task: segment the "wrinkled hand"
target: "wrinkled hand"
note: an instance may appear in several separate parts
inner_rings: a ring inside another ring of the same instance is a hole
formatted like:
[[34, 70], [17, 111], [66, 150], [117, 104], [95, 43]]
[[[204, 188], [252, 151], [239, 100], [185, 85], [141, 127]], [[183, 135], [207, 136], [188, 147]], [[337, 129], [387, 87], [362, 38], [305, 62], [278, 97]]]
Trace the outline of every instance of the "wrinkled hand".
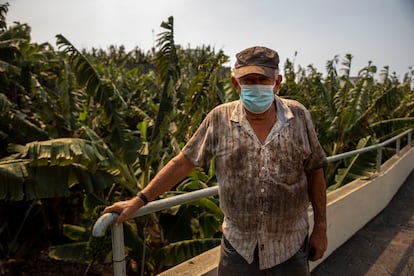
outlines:
[[112, 205], [105, 208], [103, 212], [103, 213], [107, 213], [114, 212], [119, 214], [119, 216], [115, 224], [117, 226], [118, 226], [126, 219], [132, 216], [140, 208], [144, 205], [142, 201], [137, 197], [135, 197], [129, 200], [117, 202]]
[[312, 251], [313, 248], [314, 252], [314, 256], [310, 256], [310, 261], [316, 261], [320, 259], [321, 259], [327, 248], [327, 240], [326, 227], [320, 227], [322, 228], [314, 227], [312, 234], [311, 234], [309, 242], [309, 246]]

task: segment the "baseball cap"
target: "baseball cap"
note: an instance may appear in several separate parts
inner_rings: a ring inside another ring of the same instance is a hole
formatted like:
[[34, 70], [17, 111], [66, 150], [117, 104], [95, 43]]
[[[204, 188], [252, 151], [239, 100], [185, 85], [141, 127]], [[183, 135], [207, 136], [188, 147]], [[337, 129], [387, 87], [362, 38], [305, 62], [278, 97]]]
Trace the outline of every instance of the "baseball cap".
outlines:
[[240, 78], [246, 75], [255, 73], [263, 75], [271, 78], [275, 78], [275, 71], [279, 69], [279, 57], [277, 52], [271, 49], [261, 46], [255, 46], [246, 49], [236, 54], [236, 60], [233, 72], [235, 78]]

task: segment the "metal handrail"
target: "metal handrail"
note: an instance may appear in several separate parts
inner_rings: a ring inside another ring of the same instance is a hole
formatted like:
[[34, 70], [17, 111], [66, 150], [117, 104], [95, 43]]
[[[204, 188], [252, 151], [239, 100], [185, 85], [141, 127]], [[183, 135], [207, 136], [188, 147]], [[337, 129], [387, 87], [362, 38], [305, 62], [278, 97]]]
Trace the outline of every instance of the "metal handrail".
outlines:
[[398, 157], [400, 154], [400, 142], [401, 138], [407, 135], [408, 139], [407, 143], [410, 147], [411, 143], [411, 134], [413, 130], [414, 129], [409, 129], [405, 131], [381, 143], [363, 148], [343, 153], [328, 157], [327, 156], [327, 161], [330, 162], [338, 161], [347, 158], [363, 153], [377, 149], [377, 158], [376, 162], [377, 166], [377, 172], [380, 172], [381, 168], [380, 169], [381, 164], [382, 154], [382, 148], [391, 143], [395, 141], [397, 141], [396, 146], [396, 150]]
[[[180, 205], [200, 199], [205, 197], [217, 195], [218, 191], [218, 186], [215, 186], [207, 188], [186, 193], [151, 202], [141, 208], [134, 214], [132, 218], [141, 216], [149, 214], [169, 208], [175, 206]], [[96, 237], [100, 237], [104, 236], [106, 231], [107, 227], [114, 224], [118, 217], [118, 213], [106, 213], [99, 218], [96, 222], [92, 232], [92, 235]]]
[[[103, 215], [95, 222], [92, 233], [93, 237], [104, 237], [107, 228], [111, 226], [113, 261], [114, 276], [122, 276], [126, 275], [126, 271], [124, 247], [123, 225], [115, 226], [114, 224], [119, 215], [116, 213], [107, 213]], [[139, 209], [131, 218], [141, 216], [163, 210], [175, 206], [198, 200], [205, 197], [217, 195], [218, 191], [218, 186], [214, 186], [203, 189], [167, 198], [151, 202]]]
[[[96, 237], [100, 237], [104, 236], [107, 228], [111, 226], [112, 236], [113, 264], [115, 276], [127, 275], [126, 274], [123, 229], [122, 223], [117, 227], [113, 225], [118, 217], [118, 213], [106, 213], [99, 218], [94, 225], [92, 235]], [[166, 209], [171, 207], [195, 201], [208, 196], [214, 196], [218, 194], [218, 186], [214, 186], [203, 189], [182, 194], [151, 202], [137, 211], [131, 218], [133, 218], [145, 215]], [[376, 168], [379, 173], [381, 169], [382, 148], [396, 140], [396, 154], [400, 156], [400, 150], [401, 138], [407, 135], [408, 139], [406, 144], [411, 148], [412, 138], [412, 133], [413, 129], [409, 129], [400, 134], [393, 137], [381, 143], [363, 148], [327, 157], [327, 162], [334, 162], [373, 150], [377, 150], [377, 155]]]

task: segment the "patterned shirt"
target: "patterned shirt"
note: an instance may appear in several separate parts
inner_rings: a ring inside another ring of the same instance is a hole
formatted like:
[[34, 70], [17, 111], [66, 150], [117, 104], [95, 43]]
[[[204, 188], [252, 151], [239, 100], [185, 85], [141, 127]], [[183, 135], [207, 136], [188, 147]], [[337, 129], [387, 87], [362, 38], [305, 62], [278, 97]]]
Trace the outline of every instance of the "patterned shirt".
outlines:
[[206, 117], [196, 132], [183, 149], [183, 153], [195, 167], [207, 164], [214, 156], [216, 164], [216, 175], [219, 187], [220, 206], [224, 214], [223, 233], [239, 254], [245, 258], [248, 263], [252, 263], [256, 246], [258, 246], [260, 269], [266, 269], [281, 263], [293, 256], [301, 247], [308, 232], [308, 218], [307, 211], [309, 204], [305, 171], [311, 171], [322, 167], [326, 161], [326, 156], [318, 141], [309, 112], [303, 105], [295, 101], [275, 97], [277, 120], [263, 144], [259, 141], [246, 117], [245, 112], [240, 100], [220, 105], [212, 110]]

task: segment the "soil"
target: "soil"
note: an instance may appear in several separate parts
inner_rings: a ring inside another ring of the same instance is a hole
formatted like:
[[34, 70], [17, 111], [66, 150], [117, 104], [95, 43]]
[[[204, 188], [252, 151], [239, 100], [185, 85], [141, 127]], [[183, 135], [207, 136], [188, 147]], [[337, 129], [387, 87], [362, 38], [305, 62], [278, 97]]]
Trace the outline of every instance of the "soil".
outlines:
[[92, 265], [88, 270], [88, 264], [71, 261], [58, 260], [50, 258], [45, 252], [41, 252], [40, 254], [29, 257], [25, 259], [18, 259], [0, 260], [0, 276], [11, 276], [61, 276], [65, 275], [72, 276], [74, 275], [79, 276], [106, 276], [113, 275], [112, 264], [100, 264]]
[[[63, 223], [79, 225], [83, 213], [82, 200], [78, 198], [71, 199], [61, 198], [56, 199], [47, 199], [40, 201], [24, 201], [12, 202], [0, 201], [0, 276], [74, 276], [93, 276], [98, 275], [102, 276], [113, 275], [112, 264], [98, 264], [88, 267], [88, 264], [74, 261], [60, 260], [53, 259], [48, 256], [48, 248], [53, 245], [65, 244], [72, 241], [63, 235], [62, 227]], [[24, 224], [22, 224], [22, 218], [24, 218]]]

